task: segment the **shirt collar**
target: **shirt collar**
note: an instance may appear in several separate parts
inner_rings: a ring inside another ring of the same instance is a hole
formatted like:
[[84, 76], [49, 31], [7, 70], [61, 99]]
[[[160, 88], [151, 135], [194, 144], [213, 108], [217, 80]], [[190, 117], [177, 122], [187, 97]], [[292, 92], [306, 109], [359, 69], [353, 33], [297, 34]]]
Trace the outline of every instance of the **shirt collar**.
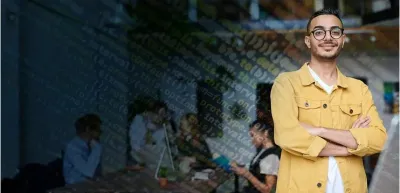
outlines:
[[[308, 62], [307, 62], [299, 69], [301, 81], [303, 86], [307, 86], [313, 84], [311, 83], [315, 83], [315, 80], [310, 73], [309, 69], [308, 68]], [[342, 74], [338, 67], [336, 67], [337, 69], [338, 75], [337, 84], [339, 87], [346, 88], [348, 87], [347, 81], [348, 81], [346, 76]]]

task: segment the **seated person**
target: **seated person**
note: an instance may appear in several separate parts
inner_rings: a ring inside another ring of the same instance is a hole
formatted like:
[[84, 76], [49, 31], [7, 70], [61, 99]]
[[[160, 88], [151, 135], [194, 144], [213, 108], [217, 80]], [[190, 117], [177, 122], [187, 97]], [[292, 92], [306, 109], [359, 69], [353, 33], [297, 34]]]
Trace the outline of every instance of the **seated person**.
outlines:
[[249, 193], [266, 193], [275, 192], [278, 171], [279, 165], [279, 159], [280, 153], [279, 149], [274, 143], [273, 134], [273, 128], [268, 126], [260, 121], [254, 121], [250, 126], [250, 136], [251, 136], [253, 145], [258, 149], [257, 153], [251, 162], [249, 170], [243, 167], [238, 166], [234, 161], [231, 165], [231, 169], [238, 175], [246, 178], [249, 182], [249, 186], [245, 188], [244, 192]]
[[75, 137], [67, 144], [63, 158], [63, 171], [64, 177], [66, 184], [71, 184], [84, 181], [84, 180], [92, 178], [99, 175], [100, 169], [100, 163], [102, 151], [102, 147], [99, 142], [101, 131], [100, 127], [102, 122], [98, 115], [92, 114], [87, 114], [77, 120], [75, 123], [76, 132], [77, 136]]
[[[175, 149], [171, 143], [175, 141], [175, 134], [168, 120], [169, 120], [167, 113], [168, 109], [166, 103], [159, 101], [150, 104], [147, 110], [144, 112], [135, 116], [130, 126], [129, 132], [130, 142], [130, 155], [133, 160], [133, 166], [137, 165], [144, 164], [150, 168], [155, 169], [160, 156], [163, 150], [166, 146], [164, 124], [168, 131], [168, 135], [171, 146], [171, 150]], [[163, 164], [165, 159], [165, 161], [169, 161], [169, 156], [167, 156], [168, 152], [164, 155]]]
[[[198, 120], [196, 114], [189, 113], [181, 117], [180, 124], [180, 135], [177, 137], [176, 142], [178, 149], [180, 157], [180, 162], [188, 162], [192, 163], [192, 167], [201, 168], [205, 169], [208, 168], [212, 168], [213, 164], [211, 160], [212, 160], [212, 156], [210, 152], [209, 148], [203, 136], [199, 133], [199, 129]], [[189, 169], [186, 165], [186, 170]], [[184, 165], [180, 167], [185, 167]]]

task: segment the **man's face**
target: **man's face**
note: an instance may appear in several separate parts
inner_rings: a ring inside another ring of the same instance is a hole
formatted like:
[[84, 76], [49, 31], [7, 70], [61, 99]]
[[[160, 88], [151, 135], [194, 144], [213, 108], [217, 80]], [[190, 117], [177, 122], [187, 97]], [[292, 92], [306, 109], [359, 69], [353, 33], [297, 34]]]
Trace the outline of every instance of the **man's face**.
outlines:
[[[307, 47], [311, 49], [311, 54], [316, 57], [327, 60], [333, 60], [337, 58], [340, 52], [344, 45], [344, 40], [345, 36], [342, 32], [343, 27], [340, 21], [336, 16], [332, 15], [321, 15], [316, 17], [312, 20], [308, 29], [310, 33], [305, 37], [305, 42]], [[310, 32], [313, 32], [314, 30], [314, 34]]]
[[101, 129], [101, 125], [100, 123], [96, 123], [94, 127], [90, 130], [89, 129], [90, 136], [92, 139], [99, 140], [102, 132]]

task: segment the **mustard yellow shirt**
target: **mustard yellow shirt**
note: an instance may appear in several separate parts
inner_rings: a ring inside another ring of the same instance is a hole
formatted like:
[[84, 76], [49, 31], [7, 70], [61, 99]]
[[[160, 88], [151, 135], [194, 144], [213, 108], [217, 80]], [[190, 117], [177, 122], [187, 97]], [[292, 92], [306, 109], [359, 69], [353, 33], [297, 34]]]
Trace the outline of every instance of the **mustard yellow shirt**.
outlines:
[[[366, 174], [364, 169], [362, 157], [380, 152], [383, 148], [387, 137], [385, 129], [374, 104], [372, 96], [367, 86], [361, 81], [344, 76], [337, 68], [338, 76], [337, 83], [334, 87], [332, 92], [329, 96], [310, 74], [306, 63], [298, 71], [282, 73], [276, 78], [271, 93], [271, 107], [275, 131], [275, 141], [282, 149], [277, 186], [277, 193], [325, 193], [328, 171], [328, 157], [317, 157], [328, 142], [323, 138], [311, 135], [298, 123], [302, 122], [319, 127], [349, 130], [359, 144], [356, 150], [348, 149], [352, 156], [342, 157], [335, 157], [339, 167], [346, 193], [363, 193], [367, 192]], [[361, 116], [371, 116], [370, 128], [359, 128], [351, 129], [353, 122]]]

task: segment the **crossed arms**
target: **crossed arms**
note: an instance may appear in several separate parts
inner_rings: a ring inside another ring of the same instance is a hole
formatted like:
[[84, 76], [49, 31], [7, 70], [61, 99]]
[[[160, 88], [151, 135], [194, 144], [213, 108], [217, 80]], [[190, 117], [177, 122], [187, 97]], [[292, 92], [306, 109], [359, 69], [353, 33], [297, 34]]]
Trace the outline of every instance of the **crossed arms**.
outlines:
[[346, 156], [350, 155], [363, 156], [374, 154], [382, 150], [387, 137], [385, 129], [375, 107], [371, 94], [366, 85], [363, 85], [362, 112], [363, 118], [358, 119], [350, 130], [344, 130], [332, 128], [318, 128], [298, 121], [298, 107], [295, 100], [295, 95], [290, 81], [287, 77], [281, 76], [277, 77], [271, 91], [271, 107], [275, 130], [275, 142], [284, 150], [292, 154], [303, 157], [310, 160], [316, 160], [318, 156]]
[[[357, 149], [358, 145], [357, 141], [353, 136], [350, 131], [346, 130], [340, 130], [314, 127], [310, 125], [303, 123], [299, 124], [308, 131], [310, 135], [322, 137], [323, 139], [327, 140], [327, 144], [325, 146], [321, 151], [318, 156], [344, 156], [353, 155], [347, 149]], [[368, 128], [371, 120], [370, 117], [360, 117], [353, 123], [352, 129], [363, 128]]]

